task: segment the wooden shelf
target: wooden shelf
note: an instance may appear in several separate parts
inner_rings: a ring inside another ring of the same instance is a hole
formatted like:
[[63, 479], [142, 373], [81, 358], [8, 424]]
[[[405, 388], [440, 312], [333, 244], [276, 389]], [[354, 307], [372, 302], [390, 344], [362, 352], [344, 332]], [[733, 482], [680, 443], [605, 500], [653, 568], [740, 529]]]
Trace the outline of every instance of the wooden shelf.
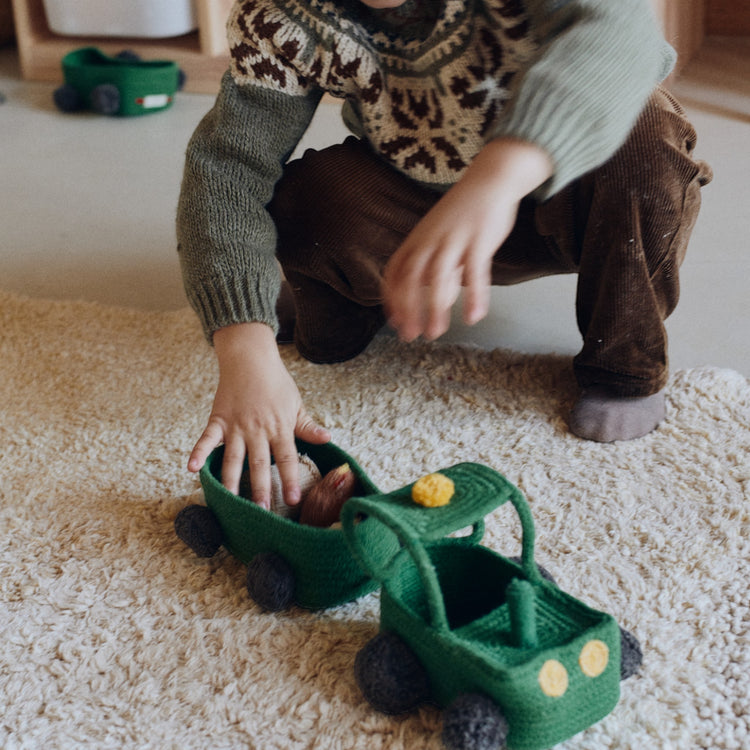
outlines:
[[652, 0], [652, 5], [659, 20], [665, 37], [676, 50], [678, 57], [673, 75], [677, 75], [695, 54], [703, 42], [705, 31], [705, 0]]
[[230, 63], [224, 28], [232, 0], [196, 0], [199, 30], [180, 37], [165, 39], [79, 37], [58, 35], [49, 30], [42, 0], [13, 0], [17, 44], [22, 75], [26, 80], [62, 82], [61, 61], [64, 55], [76, 48], [91, 45], [98, 47], [108, 54], [115, 54], [125, 49], [134, 51], [146, 59], [169, 59], [177, 63], [186, 75], [185, 91], [201, 93], [216, 93], [221, 77]]

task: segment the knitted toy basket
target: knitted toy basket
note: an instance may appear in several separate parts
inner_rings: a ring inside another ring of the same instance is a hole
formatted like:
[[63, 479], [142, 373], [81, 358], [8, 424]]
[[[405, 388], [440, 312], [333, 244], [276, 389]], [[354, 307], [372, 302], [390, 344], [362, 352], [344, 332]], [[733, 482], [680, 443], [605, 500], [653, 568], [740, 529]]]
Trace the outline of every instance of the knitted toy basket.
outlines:
[[[525, 497], [509, 481], [490, 468], [474, 464], [460, 464], [441, 472], [455, 483], [455, 494], [448, 505], [428, 509], [411, 501], [411, 485], [388, 495], [349, 499], [341, 513], [344, 532], [357, 562], [382, 585], [380, 623], [381, 633], [396, 633], [407, 645], [426, 672], [431, 700], [445, 707], [464, 695], [489, 696], [507, 722], [506, 747], [527, 750], [547, 749], [595, 723], [612, 710], [619, 699], [621, 633], [612, 616], [591, 609], [542, 577], [534, 561], [534, 525]], [[483, 516], [508, 500], [517, 511], [522, 526], [522, 556], [519, 564], [479, 544], [483, 531]], [[372, 556], [372, 523], [383, 526], [379, 544], [392, 537], [400, 543], [389, 557], [382, 548]], [[474, 527], [469, 536], [445, 538], [446, 534], [470, 525]]]
[[[365, 574], [353, 560], [341, 528], [320, 528], [303, 525], [263, 509], [251, 501], [228, 491], [221, 483], [223, 447], [219, 447], [211, 455], [199, 474], [207, 505], [214, 513], [223, 533], [223, 545], [234, 556], [245, 563], [250, 563], [259, 553], [274, 552], [282, 556], [292, 569], [294, 580], [294, 604], [310, 609], [328, 608], [354, 599], [377, 588], [377, 582]], [[297, 440], [298, 453], [307, 455], [323, 474], [347, 462], [358, 479], [358, 492], [363, 495], [380, 494], [378, 490], [356, 461], [333, 443], [316, 445]], [[360, 532], [363, 547], [382, 549], [381, 530], [374, 524], [364, 524]], [[392, 540], [384, 549], [392, 555], [395, 551], [396, 541]], [[371, 530], [377, 538], [373, 542]]]
[[123, 116], [140, 115], [165, 109], [171, 105], [179, 85], [180, 73], [178, 65], [174, 62], [163, 60], [135, 60], [108, 56], [96, 47], [85, 47], [72, 51], [62, 58], [62, 70], [66, 84], [76, 90], [82, 99], [92, 109], [92, 94], [98, 87], [109, 86], [117, 99], [117, 109], [111, 113]]

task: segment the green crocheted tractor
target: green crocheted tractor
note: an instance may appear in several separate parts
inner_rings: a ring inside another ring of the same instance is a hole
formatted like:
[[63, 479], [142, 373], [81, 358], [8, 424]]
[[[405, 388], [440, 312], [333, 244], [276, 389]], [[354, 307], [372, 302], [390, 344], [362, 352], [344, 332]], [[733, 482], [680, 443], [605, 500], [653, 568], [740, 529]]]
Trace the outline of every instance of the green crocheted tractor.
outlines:
[[[478, 464], [459, 464], [438, 474], [454, 493], [447, 504], [427, 508], [413, 501], [418, 482], [390, 494], [351, 498], [344, 506], [340, 520], [353, 555], [367, 575], [381, 584], [380, 633], [358, 653], [354, 667], [358, 683], [371, 706], [390, 715], [408, 712], [424, 702], [435, 702], [444, 708], [443, 742], [451, 750], [539, 749], [551, 747], [597, 722], [612, 710], [619, 699], [619, 682], [637, 669], [642, 656], [637, 641], [608, 614], [590, 608], [547, 579], [534, 561], [534, 527], [531, 512], [521, 492], [496, 471]], [[484, 517], [508, 500], [519, 514], [522, 531], [522, 557], [509, 559], [479, 544], [484, 532]], [[446, 536], [465, 528], [472, 530], [468, 535]], [[373, 525], [380, 525], [381, 534], [374, 533]]]
[[[379, 583], [361, 570], [352, 558], [341, 528], [322, 528], [305, 525], [263, 509], [250, 500], [230, 492], [221, 483], [223, 447], [219, 447], [209, 457], [199, 475], [207, 505], [194, 504], [182, 509], [175, 519], [176, 534], [201, 557], [212, 557], [222, 545], [235, 557], [247, 565], [247, 589], [252, 599], [267, 611], [281, 611], [295, 605], [310, 609], [329, 608], [355, 599], [375, 589]], [[347, 463], [356, 477], [358, 495], [365, 496], [381, 493], [353, 458], [333, 443], [315, 445], [297, 439], [297, 451], [311, 459], [322, 475]], [[379, 524], [365, 524], [359, 532], [363, 544], [382, 547]], [[377, 538], [369, 540], [369, 528], [373, 529]]]

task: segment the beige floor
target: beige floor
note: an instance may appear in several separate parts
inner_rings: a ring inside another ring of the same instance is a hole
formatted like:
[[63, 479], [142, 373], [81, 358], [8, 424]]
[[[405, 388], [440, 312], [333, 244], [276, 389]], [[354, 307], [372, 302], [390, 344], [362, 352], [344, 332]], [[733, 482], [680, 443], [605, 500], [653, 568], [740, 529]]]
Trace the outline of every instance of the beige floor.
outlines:
[[[88, 114], [64, 115], [51, 104], [52, 85], [21, 81], [13, 48], [0, 50], [0, 91], [7, 99], [0, 108], [0, 288], [35, 296], [90, 299], [112, 304], [155, 309], [174, 309], [185, 305], [174, 246], [174, 215], [185, 144], [198, 121], [213, 102], [210, 96], [180, 94], [172, 109], [143, 119], [110, 119]], [[733, 368], [750, 377], [750, 253], [746, 252], [750, 228], [747, 185], [750, 172], [750, 40], [711, 39], [673, 87], [685, 104], [699, 132], [699, 155], [712, 163], [716, 180], [704, 192], [704, 205], [682, 273], [682, 301], [668, 323], [673, 369], [705, 365]], [[494, 291], [491, 316], [471, 330], [456, 322], [446, 339], [534, 352], [574, 353], [580, 344], [573, 313], [574, 277], [567, 275]], [[303, 144], [317, 146], [336, 141], [344, 134], [336, 107], [329, 104], [320, 110]]]

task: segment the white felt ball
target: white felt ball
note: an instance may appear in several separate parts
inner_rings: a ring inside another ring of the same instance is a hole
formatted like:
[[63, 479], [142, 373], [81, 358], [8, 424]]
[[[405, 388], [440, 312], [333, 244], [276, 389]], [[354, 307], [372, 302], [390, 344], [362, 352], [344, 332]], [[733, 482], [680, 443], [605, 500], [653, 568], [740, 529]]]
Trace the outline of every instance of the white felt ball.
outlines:
[[[299, 506], [289, 506], [284, 502], [280, 476], [276, 464], [271, 466], [271, 510], [277, 514], [289, 518], [296, 519], [299, 514]], [[302, 495], [321, 479], [321, 474], [314, 462], [307, 455], [299, 454], [299, 482]]]

